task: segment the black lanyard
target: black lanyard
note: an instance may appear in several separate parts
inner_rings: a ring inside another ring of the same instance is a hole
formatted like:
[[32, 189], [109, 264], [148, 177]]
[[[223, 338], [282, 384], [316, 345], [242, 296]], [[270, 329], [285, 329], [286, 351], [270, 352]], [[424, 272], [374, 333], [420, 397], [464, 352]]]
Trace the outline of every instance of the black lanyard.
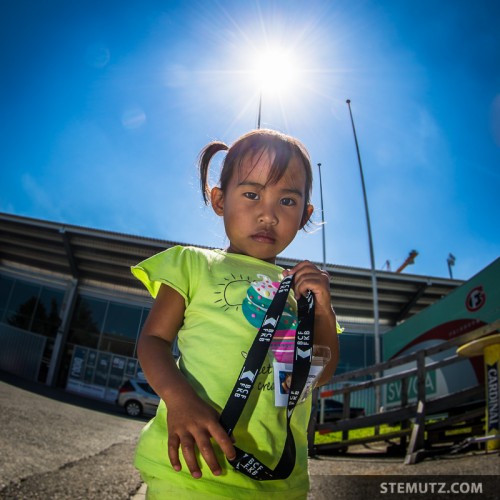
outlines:
[[[290, 422], [294, 409], [298, 402], [307, 380], [312, 360], [313, 342], [314, 310], [313, 294], [309, 291], [305, 297], [301, 296], [298, 302], [298, 325], [295, 338], [292, 377], [287, 406], [287, 435], [281, 458], [274, 471], [263, 464], [252, 455], [236, 447], [237, 457], [229, 462], [235, 469], [256, 480], [268, 480], [285, 479], [290, 475], [295, 465], [296, 449]], [[286, 304], [294, 276], [289, 276], [283, 279], [249, 351], [241, 371], [230, 396], [220, 416], [220, 422], [230, 436], [243, 410], [265, 358]]]

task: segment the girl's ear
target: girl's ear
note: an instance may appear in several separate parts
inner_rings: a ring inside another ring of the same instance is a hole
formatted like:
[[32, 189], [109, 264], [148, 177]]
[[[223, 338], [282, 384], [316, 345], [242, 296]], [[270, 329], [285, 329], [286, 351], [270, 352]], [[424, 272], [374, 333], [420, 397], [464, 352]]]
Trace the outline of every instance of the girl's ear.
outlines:
[[314, 209], [314, 206], [310, 204], [308, 204], [306, 208], [305, 213], [301, 222], [300, 229], [302, 229], [307, 223], [311, 217], [313, 213]]
[[214, 211], [217, 215], [222, 216], [223, 214], [224, 201], [223, 192], [219, 187], [213, 187], [210, 193], [211, 203], [211, 204]]

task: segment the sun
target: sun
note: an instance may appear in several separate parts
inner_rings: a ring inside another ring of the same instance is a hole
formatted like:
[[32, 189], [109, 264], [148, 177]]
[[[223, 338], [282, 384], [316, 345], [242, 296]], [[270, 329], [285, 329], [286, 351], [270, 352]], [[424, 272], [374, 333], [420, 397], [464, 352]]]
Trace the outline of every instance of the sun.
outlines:
[[214, 292], [217, 299], [213, 302], [226, 311], [233, 307], [238, 311], [242, 304], [242, 296], [244, 297], [249, 284], [251, 284], [251, 280], [249, 276], [244, 276], [240, 274], [239, 277], [231, 273], [231, 277], [225, 277], [223, 283], [219, 283], [220, 290]]
[[290, 91], [298, 82], [300, 71], [297, 58], [293, 54], [292, 50], [277, 46], [272, 47], [266, 47], [255, 54], [252, 72], [256, 83], [261, 92], [272, 93], [285, 93]]

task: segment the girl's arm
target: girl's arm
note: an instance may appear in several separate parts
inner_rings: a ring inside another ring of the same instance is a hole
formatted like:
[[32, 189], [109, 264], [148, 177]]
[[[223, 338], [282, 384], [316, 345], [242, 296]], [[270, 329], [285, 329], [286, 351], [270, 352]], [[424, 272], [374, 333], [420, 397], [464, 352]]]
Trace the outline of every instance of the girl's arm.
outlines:
[[173, 468], [177, 471], [182, 470], [179, 458], [179, 447], [181, 448], [184, 458], [193, 477], [198, 478], [202, 476], [195, 454], [195, 447], [199, 449], [202, 456], [214, 475], [220, 475], [222, 470], [216, 458], [210, 439], [214, 439], [228, 458], [234, 458], [236, 454], [230, 438], [219, 423], [219, 415], [214, 409], [200, 398], [179, 370], [171, 352], [171, 346], [184, 320], [185, 305], [184, 298], [172, 288], [166, 285], [162, 285], [140, 335], [137, 349], [139, 361], [148, 381], [157, 394], [164, 400], [168, 409], [167, 417], [168, 437], [168, 455]]
[[303, 261], [291, 269], [283, 271], [284, 276], [294, 275], [294, 289], [296, 298], [306, 294], [309, 289], [314, 294], [315, 304], [314, 344], [323, 345], [330, 347], [331, 356], [330, 360], [324, 369], [319, 380], [319, 385], [323, 385], [327, 383], [333, 375], [337, 366], [339, 358], [339, 349], [336, 325], [336, 316], [331, 304], [329, 277], [328, 273], [320, 270], [311, 263], [307, 261]]

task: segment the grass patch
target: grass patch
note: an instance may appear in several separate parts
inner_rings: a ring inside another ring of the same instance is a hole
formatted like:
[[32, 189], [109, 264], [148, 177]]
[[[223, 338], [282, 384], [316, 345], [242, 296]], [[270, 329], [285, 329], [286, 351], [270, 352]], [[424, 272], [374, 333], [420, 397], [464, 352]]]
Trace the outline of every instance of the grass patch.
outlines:
[[[316, 432], [315, 437], [315, 444], [325, 444], [333, 442], [337, 442], [342, 441], [342, 432], [336, 432], [324, 434], [320, 434], [319, 432]], [[350, 439], [355, 439], [362, 438], [375, 435], [375, 427], [370, 427], [350, 430], [348, 435]], [[393, 425], [383, 424], [379, 426], [379, 435], [387, 434], [397, 432], [401, 430], [401, 425]]]

